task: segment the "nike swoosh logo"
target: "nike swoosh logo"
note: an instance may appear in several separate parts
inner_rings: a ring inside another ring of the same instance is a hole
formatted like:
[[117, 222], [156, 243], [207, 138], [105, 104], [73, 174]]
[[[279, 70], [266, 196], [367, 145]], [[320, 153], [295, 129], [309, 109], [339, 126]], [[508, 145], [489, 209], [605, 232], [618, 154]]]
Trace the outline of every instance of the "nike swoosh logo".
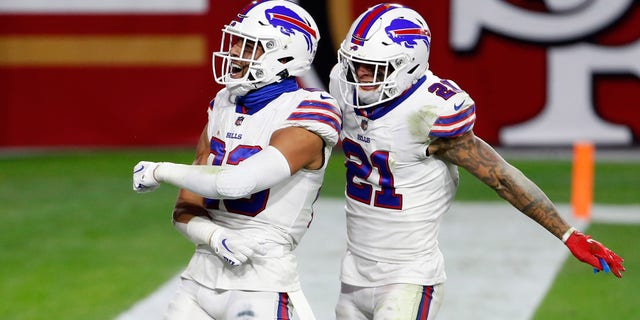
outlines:
[[329, 99], [333, 99], [333, 97], [329, 96], [325, 96], [322, 94], [320, 94], [320, 98], [325, 100]]
[[227, 238], [226, 238], [221, 241], [221, 242], [224, 248], [229, 252], [233, 253], [233, 251], [229, 249], [229, 248], [226, 244]]
[[144, 166], [141, 166], [140, 168], [134, 171], [134, 173], [136, 173], [140, 172], [144, 170]]
[[466, 100], [463, 100], [459, 105], [455, 105], [454, 103], [454, 110], [457, 111], [461, 108]]

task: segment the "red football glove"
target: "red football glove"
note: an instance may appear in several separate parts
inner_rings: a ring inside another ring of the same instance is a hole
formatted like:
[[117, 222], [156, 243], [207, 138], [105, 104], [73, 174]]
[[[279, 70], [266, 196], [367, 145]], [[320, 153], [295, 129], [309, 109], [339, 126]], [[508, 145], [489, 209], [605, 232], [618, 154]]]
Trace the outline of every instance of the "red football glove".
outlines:
[[592, 239], [589, 235], [586, 235], [574, 229], [570, 236], [566, 239], [565, 244], [576, 258], [581, 261], [589, 264], [599, 271], [611, 271], [616, 277], [621, 278], [622, 276], [622, 272], [626, 270], [622, 265], [623, 259], [597, 241]]

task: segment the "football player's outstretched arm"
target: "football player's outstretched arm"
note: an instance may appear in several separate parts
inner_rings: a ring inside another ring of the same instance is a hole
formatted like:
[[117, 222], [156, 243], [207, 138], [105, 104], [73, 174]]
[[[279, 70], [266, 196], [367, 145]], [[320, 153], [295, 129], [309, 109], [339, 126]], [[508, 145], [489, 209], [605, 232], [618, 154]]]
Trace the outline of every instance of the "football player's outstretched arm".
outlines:
[[[234, 166], [223, 167], [204, 164], [188, 165], [165, 162], [157, 162], [141, 161], [134, 167], [133, 184], [134, 190], [138, 192], [146, 192], [154, 190], [163, 182], [169, 183], [183, 189], [187, 189], [206, 198], [219, 199], [238, 199], [269, 188], [283, 181], [302, 168], [319, 169], [323, 163], [324, 139], [312, 132], [300, 127], [287, 127], [276, 131], [271, 136], [270, 145], [245, 160]], [[207, 140], [204, 144], [209, 155]]]
[[429, 147], [429, 153], [441, 159], [457, 165], [465, 169], [484, 183], [496, 191], [498, 195], [506, 200], [519, 210], [542, 226], [559, 239], [563, 241], [577, 259], [591, 265], [598, 270], [612, 271], [617, 277], [621, 277], [624, 270], [621, 258], [598, 242], [578, 231], [561, 218], [555, 206], [541, 189], [521, 172], [502, 158], [492, 147], [470, 131], [455, 138], [443, 139], [436, 139]]

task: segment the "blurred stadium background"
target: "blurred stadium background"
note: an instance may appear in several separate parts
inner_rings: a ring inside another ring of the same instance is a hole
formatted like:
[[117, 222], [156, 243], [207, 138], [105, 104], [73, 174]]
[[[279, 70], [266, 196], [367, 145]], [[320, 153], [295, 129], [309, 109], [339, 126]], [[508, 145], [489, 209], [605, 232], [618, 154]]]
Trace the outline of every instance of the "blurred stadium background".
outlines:
[[[247, 1], [184, 0], [92, 1], [66, 0], [0, 0], [0, 211], [3, 222], [0, 227], [0, 319], [112, 319], [172, 277], [185, 264], [191, 253], [190, 245], [170, 228], [169, 213], [177, 191], [169, 187], [143, 198], [132, 193], [129, 183], [131, 166], [141, 159], [190, 162], [198, 135], [205, 122], [207, 104], [219, 88], [213, 81], [210, 64], [211, 52], [218, 49], [221, 25], [229, 21]], [[634, 94], [640, 93], [640, 2], [632, 0], [471, 0], [425, 1], [397, 1], [410, 6], [424, 15], [433, 34], [430, 68], [441, 77], [453, 79], [473, 97], [478, 107], [475, 133], [494, 146], [535, 181], [559, 204], [570, 203], [572, 145], [587, 140], [596, 146], [595, 204], [635, 209], [640, 207], [640, 106]], [[635, 223], [593, 223], [587, 228], [627, 259], [628, 275], [621, 280], [587, 276], [584, 266], [567, 259], [540, 307], [535, 319], [596, 318], [639, 319], [635, 292], [640, 280], [633, 272], [639, 258], [636, 247], [640, 227]], [[299, 81], [305, 86], [326, 88], [328, 71], [336, 60], [335, 51], [354, 17], [377, 1], [351, 0], [298, 1], [313, 14], [323, 34], [313, 72]], [[463, 182], [457, 198], [460, 202], [499, 201], [493, 193], [463, 173]], [[338, 150], [321, 196], [340, 199], [343, 177]], [[483, 299], [496, 299], [488, 293]]]

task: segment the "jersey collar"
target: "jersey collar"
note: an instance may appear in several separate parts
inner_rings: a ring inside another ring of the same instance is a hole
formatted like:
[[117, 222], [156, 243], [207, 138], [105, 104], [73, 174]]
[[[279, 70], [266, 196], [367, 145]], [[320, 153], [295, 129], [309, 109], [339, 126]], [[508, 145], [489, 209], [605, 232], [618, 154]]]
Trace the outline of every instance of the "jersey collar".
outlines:
[[295, 78], [291, 77], [283, 80], [263, 87], [254, 91], [252, 91], [245, 95], [236, 98], [236, 112], [239, 113], [252, 115], [262, 109], [269, 103], [284, 93], [298, 90], [299, 88]]
[[355, 112], [359, 115], [367, 118], [371, 120], [375, 120], [382, 117], [394, 109], [403, 102], [425, 82], [427, 76], [423, 76], [413, 85], [402, 93], [401, 95], [394, 99], [384, 103], [368, 108], [361, 108], [363, 109], [354, 108]]

